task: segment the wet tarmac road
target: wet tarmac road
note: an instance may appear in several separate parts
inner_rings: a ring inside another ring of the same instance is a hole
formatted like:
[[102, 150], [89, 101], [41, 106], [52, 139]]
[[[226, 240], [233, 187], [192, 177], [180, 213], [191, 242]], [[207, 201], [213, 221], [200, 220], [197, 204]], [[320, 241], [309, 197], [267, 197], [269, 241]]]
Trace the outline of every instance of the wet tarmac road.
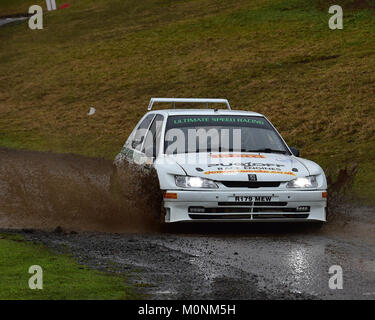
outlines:
[[[120, 234], [100, 233], [58, 234], [49, 232], [33, 232], [24, 234], [29, 239], [42, 242], [56, 250], [64, 250], [68, 247], [78, 260], [95, 268], [105, 270], [114, 263], [120, 272], [131, 273], [132, 282], [147, 284], [143, 290], [152, 299], [375, 299], [375, 249], [373, 239], [363, 239], [343, 233], [329, 236], [330, 231], [312, 231], [300, 224], [301, 232], [299, 232], [296, 225], [275, 226], [259, 225], [244, 226], [232, 225], [227, 227], [207, 224], [198, 226], [198, 232], [194, 226], [184, 227], [176, 232], [141, 234]], [[343, 271], [343, 289], [329, 289], [329, 268], [334, 265], [340, 265]], [[205, 234], [201, 233], [202, 227], [211, 229]], [[223, 234], [223, 228], [228, 229]]]

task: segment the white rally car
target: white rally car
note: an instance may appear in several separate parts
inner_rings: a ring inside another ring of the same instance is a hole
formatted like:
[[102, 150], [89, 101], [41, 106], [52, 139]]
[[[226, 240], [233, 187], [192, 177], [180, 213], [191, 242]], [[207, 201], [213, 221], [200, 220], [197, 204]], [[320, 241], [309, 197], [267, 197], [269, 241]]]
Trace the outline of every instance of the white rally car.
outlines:
[[[288, 146], [274, 127], [261, 113], [232, 110], [226, 99], [216, 99], [152, 98], [148, 110], [131, 134], [114, 162], [116, 166], [125, 160], [147, 168], [155, 168], [164, 195], [163, 204], [165, 211], [165, 222], [198, 221], [310, 221], [321, 225], [326, 219], [327, 195], [327, 184], [325, 175], [321, 167], [313, 162], [299, 157], [298, 150]], [[155, 102], [172, 103], [175, 108], [175, 103], [201, 103], [207, 105], [207, 109], [185, 109], [151, 110]], [[226, 104], [228, 110], [208, 109], [208, 104]]]

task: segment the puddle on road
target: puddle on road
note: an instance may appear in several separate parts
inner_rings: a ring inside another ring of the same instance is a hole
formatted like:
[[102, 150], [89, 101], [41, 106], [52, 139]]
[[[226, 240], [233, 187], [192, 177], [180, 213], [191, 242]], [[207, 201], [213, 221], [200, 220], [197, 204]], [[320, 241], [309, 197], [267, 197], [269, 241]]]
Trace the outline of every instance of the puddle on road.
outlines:
[[59, 155], [48, 153], [8, 150], [0, 149], [0, 228], [32, 228], [52, 230], [59, 226], [66, 230], [83, 231], [126, 232], [154, 231], [158, 230], [160, 223], [161, 194], [159, 190], [157, 178], [155, 173], [147, 173], [132, 166], [123, 169], [115, 191], [111, 186], [111, 180], [113, 172], [112, 162], [106, 160], [89, 158], [72, 155]]

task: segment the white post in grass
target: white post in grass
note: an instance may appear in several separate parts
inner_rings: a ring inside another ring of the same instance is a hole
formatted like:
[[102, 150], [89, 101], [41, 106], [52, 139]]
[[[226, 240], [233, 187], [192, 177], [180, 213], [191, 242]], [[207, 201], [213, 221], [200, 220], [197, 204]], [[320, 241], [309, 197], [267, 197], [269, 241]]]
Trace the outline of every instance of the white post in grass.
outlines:
[[48, 11], [55, 10], [56, 10], [56, 1], [54, 0], [46, 0], [47, 9]]

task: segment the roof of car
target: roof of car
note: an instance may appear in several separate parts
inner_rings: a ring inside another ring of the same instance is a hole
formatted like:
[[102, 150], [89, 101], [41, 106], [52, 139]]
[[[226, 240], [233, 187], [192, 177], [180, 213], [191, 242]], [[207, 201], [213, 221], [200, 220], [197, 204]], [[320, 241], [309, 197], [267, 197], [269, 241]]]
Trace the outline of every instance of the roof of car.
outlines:
[[257, 116], [263, 116], [262, 114], [254, 112], [249, 111], [237, 110], [212, 109], [211, 109], [164, 109], [160, 110], [153, 110], [147, 113], [156, 113], [161, 114], [166, 116], [177, 115], [212, 115], [236, 115]]

